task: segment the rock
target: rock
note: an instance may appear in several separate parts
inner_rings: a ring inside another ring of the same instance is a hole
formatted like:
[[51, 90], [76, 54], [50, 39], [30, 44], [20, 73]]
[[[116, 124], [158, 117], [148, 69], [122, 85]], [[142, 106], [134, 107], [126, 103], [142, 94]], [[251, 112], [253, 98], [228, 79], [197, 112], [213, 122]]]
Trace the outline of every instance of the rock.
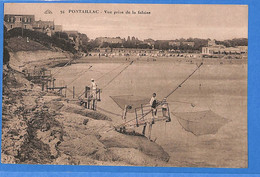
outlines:
[[84, 119], [83, 122], [84, 126], [85, 125], [87, 124], [89, 120], [88, 119]]
[[51, 158], [52, 158], [54, 159], [58, 157], [57, 145], [60, 144], [60, 140], [59, 139], [55, 139], [53, 140], [49, 143], [48, 144], [50, 147]]
[[168, 162], [170, 157], [169, 157], [168, 153], [164, 151], [162, 147], [155, 143], [150, 141], [145, 137], [141, 136], [136, 136], [126, 135], [113, 131], [108, 132], [110, 133], [105, 133], [101, 134], [100, 142], [101, 142], [108, 148], [116, 147], [117, 148], [132, 148], [136, 149], [149, 156], [151, 156], [157, 159], [159, 159], [163, 161]]
[[47, 131], [50, 129], [50, 125], [47, 121], [47, 123], [44, 123], [41, 128], [41, 130], [42, 132]]
[[1, 153], [1, 163], [10, 164], [15, 164], [16, 162], [16, 160], [14, 156], [3, 154], [5, 153]]
[[77, 105], [68, 104], [64, 106], [62, 110], [63, 111], [71, 113], [79, 114], [80, 115], [94, 119], [99, 120], [107, 120], [111, 121], [111, 118], [110, 118], [104, 114], [100, 113], [100, 112], [87, 109], [85, 109], [78, 105]]
[[66, 154], [70, 154], [72, 156], [77, 156], [75, 155], [84, 156], [89, 156], [94, 154], [100, 149], [104, 148], [104, 145], [100, 142], [98, 140], [95, 136], [91, 135], [81, 138], [71, 139], [72, 140], [62, 142], [60, 143], [59, 148], [60, 151]]
[[143, 153], [139, 150], [132, 148], [110, 148], [110, 150], [113, 154], [114, 158], [118, 160], [116, 161], [123, 161], [132, 165], [139, 166], [165, 166], [165, 162], [163, 162], [157, 159], [153, 158], [152, 157], [147, 155]]
[[62, 155], [56, 159], [55, 160], [53, 163], [53, 164], [60, 165], [72, 165], [72, 159], [71, 161], [72, 158], [68, 155], [64, 154], [60, 154]]
[[61, 109], [64, 105], [62, 102], [58, 101], [48, 101], [50, 102], [45, 102], [44, 105], [45, 106], [50, 109], [57, 111]]

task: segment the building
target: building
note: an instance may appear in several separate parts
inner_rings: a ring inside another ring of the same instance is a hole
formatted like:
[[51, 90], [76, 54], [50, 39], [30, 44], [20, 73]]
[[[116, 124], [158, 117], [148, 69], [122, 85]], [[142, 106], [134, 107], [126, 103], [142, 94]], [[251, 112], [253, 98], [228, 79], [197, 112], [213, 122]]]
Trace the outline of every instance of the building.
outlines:
[[175, 46], [180, 47], [182, 44], [184, 46], [185, 45], [193, 47], [195, 46], [195, 43], [193, 42], [183, 42], [175, 41], [171, 41], [167, 44], [169, 44], [169, 46]]
[[143, 49], [127, 48], [113, 48], [112, 53], [114, 54], [112, 55], [119, 56], [148, 56], [148, 55], [153, 53], [155, 51], [151, 49]]
[[62, 25], [54, 25], [54, 32], [62, 32]]
[[202, 50], [202, 54], [207, 55], [222, 54], [241, 54], [241, 50], [240, 49], [236, 47], [237, 48], [233, 47], [223, 48], [211, 46], [212, 47], [203, 47]]
[[48, 28], [52, 30], [54, 30], [54, 21], [46, 21], [38, 20], [40, 21], [35, 21], [33, 25], [33, 29], [38, 30], [38, 29], [43, 30]]
[[214, 38], [213, 40], [209, 40], [208, 43], [208, 47], [215, 46], [216, 46], [216, 40]]
[[144, 43], [150, 45], [155, 45], [155, 41], [153, 39], [149, 38], [150, 39], [146, 39], [145, 38]]
[[40, 21], [35, 21], [35, 16], [33, 15], [21, 15], [9, 14], [5, 14], [4, 17], [4, 25], [6, 26], [7, 30], [10, 30], [14, 28], [19, 28], [28, 29], [45, 33], [50, 36], [55, 32], [60, 31], [61, 33], [62, 29], [62, 25], [56, 25], [55, 26], [54, 21], [46, 21], [38, 20]]
[[69, 35], [67, 36], [76, 36], [80, 33], [78, 31], [72, 30], [70, 31], [63, 31]]
[[152, 57], [161, 55], [159, 50], [151, 49], [145, 49], [127, 48], [113, 48], [107, 47], [105, 48], [97, 48], [90, 52], [91, 56], [105, 56], [109, 57], [120, 56], [138, 56], [136, 57], [143, 56], [147, 56]]
[[247, 53], [247, 46], [228, 47], [226, 47], [223, 45], [216, 45], [215, 40], [210, 40], [208, 43], [208, 47], [202, 47], [202, 54], [205, 55], [222, 55], [239, 54], [243, 54]]
[[33, 25], [33, 30], [45, 33], [50, 36], [52, 35], [54, 28], [54, 21], [46, 21], [38, 20], [40, 21], [35, 21]]
[[96, 41], [100, 44], [106, 43], [113, 44], [122, 44], [123, 43], [123, 39], [122, 39], [119, 37], [114, 38], [110, 37], [99, 37], [95, 39], [97, 40]]
[[170, 41], [169, 44], [171, 46], [175, 46], [179, 47], [181, 44], [181, 42], [174, 41]]
[[113, 54], [111, 55], [118, 56], [157, 56], [160, 52], [159, 50], [151, 49], [144, 49], [128, 48], [113, 48], [111, 52]]
[[248, 52], [248, 46], [237, 46], [237, 49], [238, 47], [243, 55], [243, 53], [247, 54]]
[[33, 29], [33, 25], [35, 22], [35, 16], [33, 15], [21, 15], [9, 14], [5, 14], [4, 17], [4, 25], [6, 26], [7, 30], [10, 30], [14, 28], [18, 28], [31, 29], [31, 30]]
[[195, 45], [195, 43], [193, 42], [182, 42], [182, 45], [186, 45], [192, 47], [196, 46]]

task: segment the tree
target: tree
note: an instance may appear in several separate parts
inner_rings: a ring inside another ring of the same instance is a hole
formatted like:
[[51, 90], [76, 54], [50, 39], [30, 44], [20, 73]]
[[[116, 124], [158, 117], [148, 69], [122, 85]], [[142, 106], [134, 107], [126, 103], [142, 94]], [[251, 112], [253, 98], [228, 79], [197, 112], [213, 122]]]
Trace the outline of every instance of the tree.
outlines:
[[3, 57], [3, 63], [4, 65], [9, 63], [10, 57], [10, 55], [8, 50], [5, 46], [4, 48]]
[[4, 26], [4, 44], [3, 49], [4, 47], [3, 56], [3, 63], [4, 65], [9, 63], [10, 57], [10, 55], [8, 49], [6, 48], [7, 46], [8, 45], [6, 40], [9, 36], [9, 34], [7, 30], [6, 26]]
[[104, 48], [109, 47], [109, 43], [105, 42], [103, 44], [102, 42], [101, 48]]
[[89, 39], [86, 34], [79, 33], [79, 37], [82, 42], [82, 45], [87, 45], [87, 44], [89, 40]]
[[68, 36], [67, 33], [61, 32], [55, 32], [54, 35], [55, 37], [60, 38], [67, 40], [70, 38]]

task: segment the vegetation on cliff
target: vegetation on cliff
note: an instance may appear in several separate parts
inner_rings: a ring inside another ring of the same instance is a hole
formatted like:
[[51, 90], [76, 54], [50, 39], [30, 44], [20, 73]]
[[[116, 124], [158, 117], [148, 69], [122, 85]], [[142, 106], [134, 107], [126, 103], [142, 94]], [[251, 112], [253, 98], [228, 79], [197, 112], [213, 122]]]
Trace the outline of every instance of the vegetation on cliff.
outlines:
[[41, 32], [29, 30], [30, 29], [15, 28], [8, 31], [6, 31], [5, 38], [6, 39], [8, 39], [16, 37], [29, 38], [27, 39], [35, 41], [48, 48], [49, 49], [51, 49], [53, 47], [57, 47], [65, 51], [66, 51], [70, 52], [74, 54], [77, 52], [75, 48], [74, 49], [74, 44], [69, 41], [54, 35], [55, 36], [49, 36], [46, 34]]

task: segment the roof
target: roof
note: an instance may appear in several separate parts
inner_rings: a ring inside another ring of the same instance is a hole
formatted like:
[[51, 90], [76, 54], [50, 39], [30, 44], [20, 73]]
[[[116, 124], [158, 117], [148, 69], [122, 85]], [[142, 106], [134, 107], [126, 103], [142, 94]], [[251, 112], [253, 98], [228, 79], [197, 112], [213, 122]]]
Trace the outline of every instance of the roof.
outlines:
[[29, 15], [25, 14], [4, 14], [4, 16], [33, 16], [34, 17], [36, 15], [27, 14]]

